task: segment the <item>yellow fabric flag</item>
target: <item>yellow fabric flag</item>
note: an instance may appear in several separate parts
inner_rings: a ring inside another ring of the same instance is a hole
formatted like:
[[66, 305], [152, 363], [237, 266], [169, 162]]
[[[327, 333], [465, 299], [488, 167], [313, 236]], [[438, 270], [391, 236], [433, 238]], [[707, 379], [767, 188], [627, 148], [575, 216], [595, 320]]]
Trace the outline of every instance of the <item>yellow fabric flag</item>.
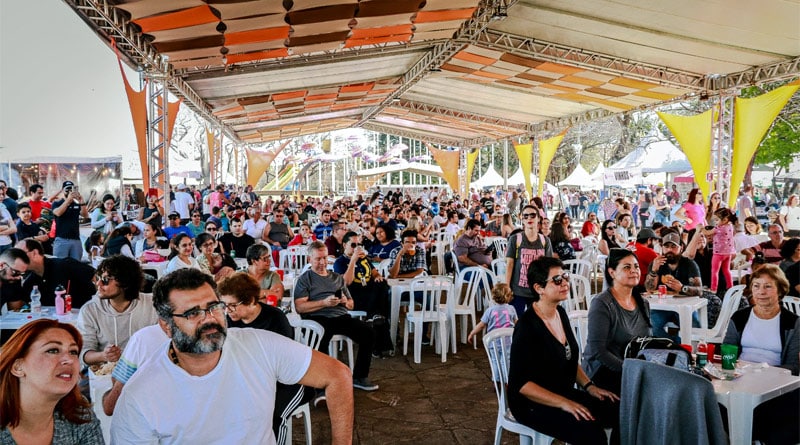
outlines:
[[525, 185], [525, 189], [528, 193], [530, 199], [532, 191], [531, 177], [530, 175], [532, 167], [532, 143], [524, 144], [516, 144], [515, 142], [514, 147], [519, 159], [521, 169], [524, 177]]
[[452, 190], [456, 192], [460, 190], [460, 182], [458, 173], [460, 161], [460, 150], [442, 150], [434, 148], [433, 146], [426, 142], [425, 144], [433, 157], [442, 170], [442, 175]]
[[748, 166], [755, 153], [758, 146], [778, 114], [792, 96], [800, 87], [800, 81], [796, 81], [754, 98], [736, 98], [734, 108], [734, 132], [731, 177], [728, 202], [729, 207], [733, 208], [736, 202], [738, 191], [743, 181]]
[[208, 152], [210, 183], [212, 187], [216, 187], [217, 181], [215, 164], [216, 166], [215, 152], [216, 154], [215, 145], [215, 141], [214, 132], [206, 129], [206, 136]]
[[[560, 134], [548, 139], [539, 141], [539, 172], [537, 196], [541, 196], [544, 188], [544, 178], [546, 178], [549, 167], [558, 147], [563, 139], [569, 128], [563, 130]], [[529, 172], [525, 175], [529, 176]]]
[[467, 164], [466, 167], [466, 181], [463, 196], [468, 196], [472, 175], [479, 151], [479, 149], [475, 149], [467, 152], [466, 159]]
[[710, 183], [707, 179], [707, 174], [711, 168], [711, 150], [712, 140], [711, 133], [714, 114], [710, 108], [704, 113], [692, 116], [682, 116], [658, 112], [656, 112], [678, 141], [681, 149], [689, 161], [693, 171], [695, 180], [704, 196], [710, 196]]

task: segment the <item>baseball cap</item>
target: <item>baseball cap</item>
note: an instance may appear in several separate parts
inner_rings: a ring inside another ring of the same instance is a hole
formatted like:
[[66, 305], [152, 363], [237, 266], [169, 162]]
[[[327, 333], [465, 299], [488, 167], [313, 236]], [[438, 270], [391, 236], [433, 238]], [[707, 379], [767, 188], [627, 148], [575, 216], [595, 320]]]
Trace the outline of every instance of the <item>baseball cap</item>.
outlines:
[[661, 242], [662, 245], [666, 245], [666, 244], [670, 243], [674, 244], [678, 246], [681, 246], [681, 238], [679, 234], [675, 233], [668, 233], [668, 234], [662, 237]]
[[168, 214], [168, 219], [179, 218], [180, 218], [180, 214], [176, 212], [172, 212]]
[[182, 183], [177, 186], [177, 190], [186, 190], [187, 188], [186, 184], [185, 184]]
[[661, 237], [656, 234], [655, 231], [650, 228], [643, 228], [638, 232], [637, 237], [637, 241], [646, 241], [650, 239], [661, 239]]
[[69, 181], [64, 181], [62, 184], [62, 190], [68, 187], [74, 187], [74, 183], [73, 182], [68, 180]]

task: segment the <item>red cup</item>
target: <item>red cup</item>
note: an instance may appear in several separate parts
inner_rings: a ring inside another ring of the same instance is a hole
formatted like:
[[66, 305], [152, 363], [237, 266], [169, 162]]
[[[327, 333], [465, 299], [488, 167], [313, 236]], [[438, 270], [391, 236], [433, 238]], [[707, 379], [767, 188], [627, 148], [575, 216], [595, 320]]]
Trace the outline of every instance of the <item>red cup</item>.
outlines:
[[684, 349], [691, 355], [693, 351], [692, 345], [688, 344], [690, 345], [684, 344], [679, 345]]
[[266, 297], [266, 304], [270, 306], [276, 307], [278, 304], [278, 296], [273, 294], [268, 294]]
[[284, 278], [285, 271], [281, 269], [279, 269], [276, 271], [282, 281]]

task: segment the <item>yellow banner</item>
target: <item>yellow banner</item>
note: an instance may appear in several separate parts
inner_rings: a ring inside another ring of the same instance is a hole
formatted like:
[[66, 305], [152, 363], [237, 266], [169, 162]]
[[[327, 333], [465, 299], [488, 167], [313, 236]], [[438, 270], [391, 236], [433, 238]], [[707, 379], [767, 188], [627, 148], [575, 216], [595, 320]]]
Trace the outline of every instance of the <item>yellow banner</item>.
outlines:
[[216, 154], [215, 145], [215, 141], [214, 132], [207, 129], [206, 132], [206, 136], [208, 152], [208, 158], [209, 170], [210, 184], [215, 188], [217, 184], [216, 171], [215, 164], [216, 166], [215, 152]]
[[454, 192], [460, 191], [460, 182], [458, 173], [460, 161], [460, 150], [442, 150], [434, 148], [433, 146], [426, 142], [425, 144], [434, 159], [441, 168], [443, 177]]
[[711, 171], [712, 125], [715, 113], [710, 109], [704, 113], [692, 116], [681, 116], [658, 112], [657, 113], [678, 141], [681, 149], [689, 161], [693, 171], [695, 180], [704, 196], [710, 196], [710, 183], [707, 179], [707, 173]]
[[245, 147], [245, 151], [247, 159], [247, 184], [256, 187], [259, 179], [266, 171], [271, 163], [283, 150], [291, 141], [291, 138], [280, 145], [277, 149], [265, 152], [257, 151]]
[[[547, 177], [547, 172], [558, 147], [563, 139], [568, 129], [565, 129], [558, 135], [545, 140], [539, 141], [539, 172], [537, 196], [541, 196], [543, 192], [545, 178]], [[526, 173], [527, 177], [529, 177], [529, 173]]]
[[465, 184], [463, 196], [468, 196], [472, 175], [477, 157], [480, 149], [476, 149], [467, 152], [466, 159], [467, 164], [466, 167], [466, 184]]
[[532, 167], [532, 143], [524, 144], [516, 144], [515, 142], [514, 147], [519, 159], [520, 167], [522, 171], [525, 182], [525, 189], [528, 193], [530, 199], [532, 191], [532, 187], [530, 175]]
[[800, 87], [800, 81], [796, 81], [754, 98], [736, 98], [734, 108], [734, 132], [731, 177], [728, 204], [731, 209], [736, 204], [737, 192], [743, 181], [748, 166], [755, 153], [758, 146], [778, 114], [792, 96]]

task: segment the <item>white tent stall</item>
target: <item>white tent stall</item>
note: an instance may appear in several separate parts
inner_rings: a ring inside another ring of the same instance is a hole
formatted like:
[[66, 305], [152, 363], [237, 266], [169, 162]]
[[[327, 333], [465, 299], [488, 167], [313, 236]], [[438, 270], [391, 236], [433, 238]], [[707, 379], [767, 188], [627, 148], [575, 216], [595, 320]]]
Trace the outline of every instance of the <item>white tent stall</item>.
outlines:
[[484, 174], [478, 179], [470, 183], [470, 187], [478, 187], [478, 188], [494, 186], [500, 186], [504, 185], [505, 180], [493, 167], [489, 167], [486, 173]]
[[568, 177], [558, 183], [561, 187], [565, 186], [580, 187], [581, 190], [599, 190], [603, 188], [602, 179], [598, 180], [594, 179], [579, 163]]
[[641, 144], [633, 151], [605, 170], [604, 179], [606, 185], [628, 188], [641, 184], [647, 184], [666, 183], [666, 173], [682, 173], [692, 168], [683, 152], [658, 132], [656, 130], [642, 140]]

